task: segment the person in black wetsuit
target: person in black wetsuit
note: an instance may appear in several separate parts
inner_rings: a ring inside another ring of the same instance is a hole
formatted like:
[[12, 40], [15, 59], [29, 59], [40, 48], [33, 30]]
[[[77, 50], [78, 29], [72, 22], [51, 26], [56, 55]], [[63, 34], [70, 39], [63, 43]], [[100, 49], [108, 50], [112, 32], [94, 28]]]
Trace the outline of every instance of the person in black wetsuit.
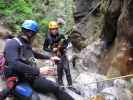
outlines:
[[59, 45], [61, 44], [62, 48], [61, 49], [63, 50], [60, 50], [61, 55], [59, 56], [61, 60], [57, 63], [57, 70], [58, 80], [58, 84], [62, 86], [63, 84], [64, 86], [63, 82], [63, 78], [62, 80], [63, 76], [63, 72], [65, 72], [67, 80], [69, 86], [72, 86], [72, 80], [70, 72], [69, 63], [68, 59], [66, 55], [66, 52], [65, 51], [68, 45], [68, 41], [63, 34], [60, 34], [58, 29], [59, 27], [57, 22], [56, 21], [52, 21], [50, 22], [49, 23], [49, 33], [46, 38], [44, 42], [43, 49], [43, 50], [48, 52], [50, 54], [57, 51], [58, 52]]
[[[38, 22], [36, 22], [32, 20], [25, 20], [23, 24], [22, 25], [22, 32], [19, 36], [14, 38], [7, 41], [6, 44], [4, 51], [4, 55], [6, 60], [6, 64], [8, 67], [5, 72], [5, 77], [7, 78], [14, 75], [18, 77], [20, 81], [25, 81], [29, 82], [34, 90], [41, 93], [52, 93], [56, 96], [58, 100], [74, 100], [73, 98], [62, 89], [55, 83], [51, 81], [46, 79], [45, 77], [41, 77], [40, 74], [39, 67], [38, 69], [35, 62], [35, 58], [40, 59], [50, 59], [50, 57], [49, 56], [45, 56], [36, 52], [32, 50], [32, 46], [31, 45], [32, 41], [34, 38], [37, 32], [39, 27], [37, 23]], [[0, 100], [4, 100], [5, 98], [4, 94], [0, 93]]]

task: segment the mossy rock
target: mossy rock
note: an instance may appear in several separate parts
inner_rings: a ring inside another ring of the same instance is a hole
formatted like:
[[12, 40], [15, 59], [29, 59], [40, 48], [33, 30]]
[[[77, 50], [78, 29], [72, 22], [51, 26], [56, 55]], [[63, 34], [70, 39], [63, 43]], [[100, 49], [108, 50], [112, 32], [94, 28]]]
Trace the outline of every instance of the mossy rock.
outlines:
[[83, 41], [79, 41], [78, 39], [72, 42], [72, 43], [76, 49], [77, 48], [79, 50], [81, 50], [87, 46], [87, 44]]
[[110, 67], [108, 71], [106, 76], [109, 78], [119, 77], [120, 75], [120, 71], [114, 67]]

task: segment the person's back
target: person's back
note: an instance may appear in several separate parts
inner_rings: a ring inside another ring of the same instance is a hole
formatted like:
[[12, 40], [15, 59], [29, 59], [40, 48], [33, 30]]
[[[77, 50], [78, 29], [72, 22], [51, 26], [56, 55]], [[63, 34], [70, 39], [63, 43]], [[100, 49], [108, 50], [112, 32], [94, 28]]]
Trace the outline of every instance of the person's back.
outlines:
[[[39, 75], [39, 69], [38, 71], [36, 67], [35, 69], [35, 66], [32, 65], [35, 64], [31, 61], [29, 60], [34, 59], [35, 59], [32, 49], [31, 44], [26, 41], [26, 40], [21, 37], [17, 37], [17, 38], [10, 39], [7, 43], [6, 41], [5, 51], [4, 49], [4, 54], [6, 59], [6, 63], [10, 71], [10, 67], [12, 70], [12, 72], [11, 70], [9, 74], [9, 72], [9, 71], [8, 71], [6, 75], [8, 76], [6, 77], [10, 76], [10, 74], [16, 74], [20, 76], [18, 77], [22, 77], [24, 79], [27, 77], [24, 77], [24, 74], [27, 70], [30, 73], [32, 74], [30, 75], [35, 74], [32, 76], [37, 75]], [[33, 70], [32, 66], [33, 68], [34, 66], [35, 71], [34, 69], [34, 72], [32, 72]], [[23, 67], [23, 71], [22, 69]]]

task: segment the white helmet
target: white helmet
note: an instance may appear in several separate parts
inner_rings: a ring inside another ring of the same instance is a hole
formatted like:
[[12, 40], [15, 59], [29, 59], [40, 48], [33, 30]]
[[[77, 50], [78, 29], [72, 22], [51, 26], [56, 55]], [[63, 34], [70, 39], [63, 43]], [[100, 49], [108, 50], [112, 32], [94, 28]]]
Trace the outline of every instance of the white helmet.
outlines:
[[63, 18], [58, 18], [57, 21], [58, 24], [63, 24], [64, 26], [65, 22]]

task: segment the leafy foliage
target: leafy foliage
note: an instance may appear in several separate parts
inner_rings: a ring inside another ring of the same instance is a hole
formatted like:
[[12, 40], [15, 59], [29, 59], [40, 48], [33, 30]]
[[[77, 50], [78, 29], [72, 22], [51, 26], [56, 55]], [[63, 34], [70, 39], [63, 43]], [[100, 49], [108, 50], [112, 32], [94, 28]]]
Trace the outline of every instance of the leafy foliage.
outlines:
[[21, 28], [20, 27], [21, 23], [26, 19], [32, 19], [38, 21], [40, 25], [40, 32], [39, 32], [41, 36], [42, 36], [46, 35], [43, 33], [47, 33], [48, 29], [47, 30], [48, 22], [51, 20], [55, 20], [59, 17], [64, 17], [65, 21], [66, 19], [66, 24], [70, 23], [69, 24], [64, 26], [66, 30], [69, 30], [70, 28], [73, 24], [73, 17], [72, 19], [73, 11], [72, 13], [73, 0], [0, 0], [0, 20], [4, 21], [5, 24], [15, 33], [19, 32]]
[[25, 19], [31, 18], [32, 14], [32, 9], [31, 5], [27, 3], [23, 0], [9, 0], [7, 3], [7, 0], [1, 0], [0, 3], [0, 10], [1, 14], [4, 18], [4, 21], [7, 25], [8, 23], [8, 25], [13, 31], [16, 30], [20, 29], [18, 26], [19, 23], [23, 23], [21, 22]]

